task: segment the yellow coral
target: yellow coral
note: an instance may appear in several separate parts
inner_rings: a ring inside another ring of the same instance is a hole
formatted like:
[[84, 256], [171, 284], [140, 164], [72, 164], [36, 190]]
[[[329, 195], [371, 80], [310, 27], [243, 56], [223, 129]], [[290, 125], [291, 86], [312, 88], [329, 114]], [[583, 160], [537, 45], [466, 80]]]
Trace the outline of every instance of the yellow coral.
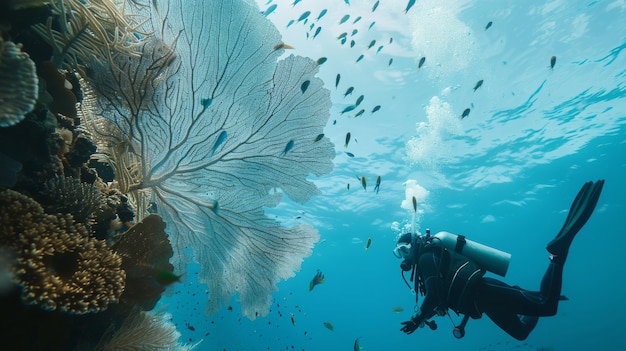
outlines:
[[121, 268], [121, 258], [110, 250], [104, 242], [91, 237], [83, 225], [74, 221], [71, 215], [46, 215], [40, 205], [25, 195], [10, 190], [0, 191], [0, 205], [3, 209], [0, 219], [0, 245], [12, 248], [17, 254], [17, 260], [11, 265], [15, 280], [22, 286], [22, 299], [25, 303], [38, 305], [45, 309], [78, 314], [102, 311], [112, 303], [116, 303], [124, 289], [126, 274]]

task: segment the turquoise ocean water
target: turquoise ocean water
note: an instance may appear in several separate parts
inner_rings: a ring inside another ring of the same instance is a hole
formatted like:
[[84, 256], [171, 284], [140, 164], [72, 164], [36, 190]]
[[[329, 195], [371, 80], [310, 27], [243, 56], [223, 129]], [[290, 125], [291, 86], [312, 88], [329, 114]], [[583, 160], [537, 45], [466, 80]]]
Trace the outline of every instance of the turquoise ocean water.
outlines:
[[[357, 337], [364, 350], [626, 350], [622, 321], [626, 314], [626, 254], [626, 93], [626, 4], [622, 1], [420, 1], [404, 15], [405, 1], [381, 1], [375, 12], [371, 11], [374, 1], [303, 1], [292, 6], [293, 1], [258, 1], [261, 12], [275, 2], [278, 9], [268, 16], [283, 33], [284, 41], [295, 47], [289, 54], [329, 58], [319, 72], [331, 94], [333, 105], [325, 132], [336, 145], [335, 171], [315, 181], [323, 192], [303, 206], [287, 202], [270, 212], [288, 224], [303, 220], [319, 229], [321, 239], [294, 278], [279, 283], [269, 315], [251, 321], [241, 315], [236, 295], [217, 315], [205, 317], [206, 291], [196, 280], [197, 267], [190, 265], [185, 282], [176, 286], [172, 295], [161, 301], [182, 333], [181, 342], [201, 342], [199, 350], [351, 350]], [[453, 323], [460, 323], [460, 316], [439, 317], [437, 330], [421, 329], [409, 337], [399, 331], [401, 323], [412, 316], [416, 298], [401, 279], [399, 262], [391, 253], [397, 235], [411, 226], [412, 210], [402, 206], [419, 184], [420, 201], [415, 230], [450, 231], [513, 254], [505, 282], [537, 290], [548, 261], [545, 246], [561, 227], [574, 196], [586, 180], [607, 180], [595, 213], [574, 242], [564, 273], [563, 293], [570, 299], [560, 304], [557, 316], [542, 318], [527, 340], [518, 342], [495, 326], [487, 317], [469, 321], [465, 338], [458, 340], [452, 336]], [[315, 40], [308, 23], [286, 24], [306, 11], [316, 14], [326, 7], [328, 14], [315, 25], [324, 27]], [[362, 93], [368, 109], [381, 104], [381, 110], [355, 117], [339, 113]], [[353, 49], [339, 43], [337, 36], [358, 28]], [[319, 269], [326, 280], [309, 292], [309, 282]], [[371, 190], [377, 175], [382, 179], [378, 195]], [[458, 118], [466, 107], [472, 111], [463, 121]], [[369, 182], [365, 191], [358, 179], [364, 175]], [[352, 96], [342, 96], [348, 86], [356, 88]], [[348, 147], [344, 147], [346, 132], [353, 137]], [[344, 14], [351, 14], [349, 22], [338, 24]], [[375, 48], [364, 49], [371, 40], [378, 40]], [[335, 88], [336, 73], [341, 73], [341, 83]], [[370, 249], [363, 249], [368, 238], [373, 238]], [[550, 69], [550, 57], [556, 56], [556, 65]], [[418, 70], [419, 58], [426, 57], [425, 64]], [[479, 79], [485, 83], [473, 92], [473, 88]], [[335, 326], [333, 331], [324, 326], [325, 321]], [[385, 44], [378, 54], [373, 50]]]

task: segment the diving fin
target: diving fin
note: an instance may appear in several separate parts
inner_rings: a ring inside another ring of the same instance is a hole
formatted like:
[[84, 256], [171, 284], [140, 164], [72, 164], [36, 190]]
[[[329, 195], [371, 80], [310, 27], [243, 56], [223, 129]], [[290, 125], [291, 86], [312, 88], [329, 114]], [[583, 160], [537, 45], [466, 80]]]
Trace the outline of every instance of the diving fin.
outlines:
[[599, 180], [595, 182], [590, 181], [585, 183], [577, 195], [573, 202], [565, 222], [563, 226], [557, 235], [547, 246], [547, 250], [552, 254], [558, 257], [559, 261], [564, 262], [571, 244], [575, 236], [584, 225], [590, 217], [594, 210], [603, 187], [604, 180]]

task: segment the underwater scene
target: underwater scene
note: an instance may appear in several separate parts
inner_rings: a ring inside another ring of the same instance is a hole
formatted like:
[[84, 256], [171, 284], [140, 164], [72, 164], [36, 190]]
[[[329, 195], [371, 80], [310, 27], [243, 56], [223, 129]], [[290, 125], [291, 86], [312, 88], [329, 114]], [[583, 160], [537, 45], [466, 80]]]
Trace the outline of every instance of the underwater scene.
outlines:
[[626, 341], [620, 329], [626, 310], [626, 254], [626, 38], [626, 1], [324, 0], [0, 0], [0, 332], [3, 350], [427, 350], [530, 351], [626, 350]]

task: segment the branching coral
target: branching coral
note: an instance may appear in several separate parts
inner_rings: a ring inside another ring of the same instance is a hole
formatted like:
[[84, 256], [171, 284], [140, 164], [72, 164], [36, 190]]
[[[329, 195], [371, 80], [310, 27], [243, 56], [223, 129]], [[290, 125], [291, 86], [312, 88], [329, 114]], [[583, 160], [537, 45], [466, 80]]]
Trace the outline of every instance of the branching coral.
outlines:
[[32, 110], [38, 98], [38, 79], [34, 62], [29, 58], [28, 54], [21, 52], [21, 46], [9, 41], [3, 41], [0, 36], [0, 127], [6, 127], [14, 125], [22, 121], [26, 114]]
[[41, 202], [45, 205], [46, 212], [50, 214], [63, 213], [70, 213], [77, 222], [86, 223], [95, 212], [103, 208], [105, 199], [101, 191], [93, 184], [81, 183], [80, 180], [72, 177], [57, 177], [47, 181], [44, 185]]
[[132, 17], [124, 15], [124, 8], [118, 8], [114, 2], [109, 0], [92, 0], [88, 1], [72, 0], [52, 0], [50, 3], [54, 17], [50, 17], [45, 24], [37, 24], [32, 27], [53, 49], [53, 61], [57, 67], [64, 67], [70, 69], [77, 69], [83, 73], [82, 66], [96, 60], [103, 60], [111, 63], [118, 54], [127, 55], [133, 55], [137, 46], [141, 41], [140, 37], [147, 35], [138, 29], [141, 24], [135, 23]]
[[15, 279], [22, 287], [22, 300], [28, 304], [35, 304], [45, 309], [78, 314], [102, 311], [112, 303], [117, 302], [124, 288], [125, 273], [121, 268], [121, 258], [112, 252], [104, 242], [90, 237], [83, 224], [75, 223], [71, 215], [47, 215], [35, 201], [24, 195], [10, 190], [0, 191], [0, 206], [3, 210], [0, 223], [0, 244], [17, 251], [17, 259], [12, 268]]

